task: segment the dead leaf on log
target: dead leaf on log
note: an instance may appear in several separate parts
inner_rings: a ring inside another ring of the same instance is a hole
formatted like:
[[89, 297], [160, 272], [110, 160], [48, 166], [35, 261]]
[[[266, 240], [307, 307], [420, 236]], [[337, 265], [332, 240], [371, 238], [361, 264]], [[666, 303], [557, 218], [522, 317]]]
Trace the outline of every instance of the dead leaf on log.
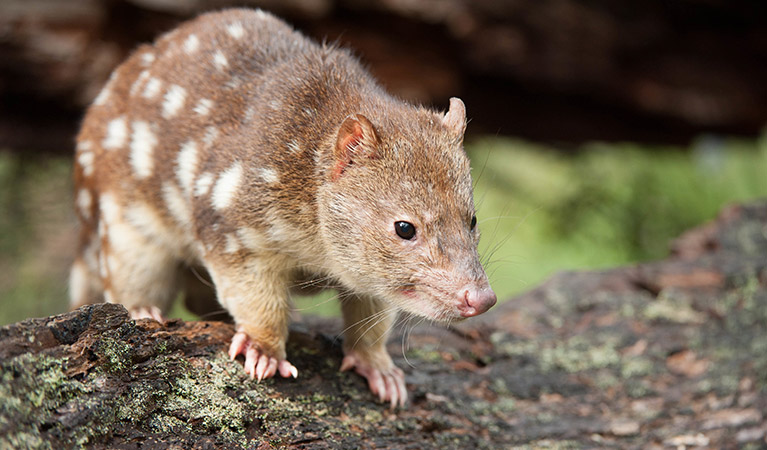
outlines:
[[688, 446], [708, 446], [710, 442], [710, 439], [702, 433], [698, 433], [696, 434], [691, 434], [681, 435], [675, 436], [664, 441], [664, 444], [668, 446], [673, 446], [679, 448], [684, 448]]
[[667, 368], [673, 373], [691, 378], [697, 377], [705, 373], [709, 366], [710, 362], [707, 358], [702, 358], [698, 359], [696, 353], [690, 350], [684, 350], [673, 354], [666, 359]]
[[634, 420], [628, 419], [614, 419], [610, 424], [610, 431], [613, 435], [618, 436], [629, 436], [638, 434], [640, 430], [640, 423]]
[[723, 286], [725, 280], [721, 272], [706, 270], [697, 270], [689, 273], [680, 273], [660, 274], [657, 279], [657, 283], [660, 290], [671, 287], [686, 288], [717, 288]]
[[763, 414], [756, 409], [752, 408], [746, 409], [726, 409], [714, 412], [709, 415], [703, 424], [702, 428], [706, 430], [727, 427], [737, 427], [746, 424], [758, 423], [762, 420]]

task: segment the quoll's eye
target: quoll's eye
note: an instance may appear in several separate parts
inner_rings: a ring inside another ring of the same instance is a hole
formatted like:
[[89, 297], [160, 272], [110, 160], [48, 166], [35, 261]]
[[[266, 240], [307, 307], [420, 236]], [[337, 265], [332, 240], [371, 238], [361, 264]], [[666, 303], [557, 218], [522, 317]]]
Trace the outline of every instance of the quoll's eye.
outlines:
[[471, 219], [470, 225], [470, 229], [473, 230], [476, 228], [477, 220], [476, 215], [473, 215]]
[[397, 235], [403, 239], [410, 240], [415, 236], [416, 231], [415, 226], [408, 222], [403, 221], [399, 221], [394, 224]]

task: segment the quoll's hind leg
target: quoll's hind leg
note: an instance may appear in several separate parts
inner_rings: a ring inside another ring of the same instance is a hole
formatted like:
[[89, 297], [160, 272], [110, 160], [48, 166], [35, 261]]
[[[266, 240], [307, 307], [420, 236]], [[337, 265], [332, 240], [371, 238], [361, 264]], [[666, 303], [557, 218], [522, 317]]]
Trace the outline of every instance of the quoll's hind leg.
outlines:
[[[179, 264], [175, 255], [169, 249], [162, 245], [162, 240], [156, 236], [165, 230], [156, 229], [150, 230], [143, 223], [140, 228], [124, 217], [116, 205], [110, 205], [102, 218], [103, 223], [99, 231], [101, 237], [99, 261], [100, 265], [100, 274], [104, 287], [104, 294], [106, 302], [123, 304], [134, 318], [152, 318], [161, 322], [178, 291], [179, 271]], [[145, 214], [141, 220], [147, 219]]]
[[99, 272], [98, 255], [100, 251], [100, 239], [95, 231], [83, 224], [80, 233], [80, 242], [76, 257], [71, 268], [69, 282], [70, 308], [73, 309], [89, 304], [100, 303], [104, 301], [103, 290], [103, 286]]
[[355, 372], [367, 379], [369, 388], [382, 401], [389, 401], [391, 408], [404, 405], [407, 400], [407, 393], [402, 370], [395, 366], [386, 349], [386, 342], [397, 313], [391, 306], [372, 298], [350, 295], [342, 295], [342, 310], [345, 324], [344, 339], [344, 357], [341, 368], [342, 372], [354, 368]]
[[288, 296], [288, 289], [290, 266], [281, 256], [245, 255], [240, 254], [237, 258], [230, 255], [210, 256], [213, 261], [208, 261], [206, 265], [215, 284], [219, 301], [227, 309], [234, 319], [237, 331], [232, 340], [229, 351], [230, 358], [234, 359], [239, 355], [245, 355], [244, 369], [249, 375], [260, 380], [271, 377], [278, 373], [283, 377], [297, 377], [297, 368], [286, 360], [285, 344], [288, 332], [288, 322], [290, 311]]

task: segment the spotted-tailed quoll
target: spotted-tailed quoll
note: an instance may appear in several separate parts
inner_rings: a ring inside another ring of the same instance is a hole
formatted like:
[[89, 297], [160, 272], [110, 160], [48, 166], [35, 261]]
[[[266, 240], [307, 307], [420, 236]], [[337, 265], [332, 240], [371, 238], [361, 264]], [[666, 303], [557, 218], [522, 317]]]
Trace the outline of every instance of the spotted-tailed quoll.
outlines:
[[478, 238], [469, 162], [462, 146], [466, 119], [463, 101], [452, 97], [447, 114], [408, 104], [389, 95], [347, 50], [309, 40], [278, 18], [259, 10], [234, 9], [202, 15], [162, 36], [152, 45], [141, 45], [113, 74], [88, 111], [77, 139], [75, 171], [76, 207], [81, 227], [79, 250], [71, 271], [70, 286], [72, 307], [103, 301], [123, 304], [136, 317], [162, 318], [180, 291], [192, 296], [188, 273], [194, 266], [208, 272], [218, 300], [233, 318], [237, 328], [228, 353], [233, 358], [243, 354], [245, 371], [259, 380], [274, 376], [297, 377], [297, 368], [287, 360], [285, 345], [288, 332], [290, 287], [309, 276], [338, 289], [345, 323], [342, 370], [353, 369], [366, 379], [372, 392], [395, 407], [408, 399], [402, 371], [394, 365], [384, 346], [398, 310], [442, 323], [483, 314], [497, 301], [477, 255]]

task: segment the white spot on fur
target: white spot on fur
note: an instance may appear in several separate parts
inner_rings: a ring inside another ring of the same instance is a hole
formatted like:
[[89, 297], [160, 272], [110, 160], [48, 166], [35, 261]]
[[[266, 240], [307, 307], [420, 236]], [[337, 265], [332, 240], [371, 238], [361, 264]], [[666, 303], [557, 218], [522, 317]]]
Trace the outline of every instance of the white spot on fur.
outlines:
[[91, 215], [92, 198], [91, 192], [87, 189], [80, 189], [78, 193], [76, 202], [80, 212], [81, 212], [82, 216], [89, 219]]
[[166, 120], [175, 116], [184, 103], [186, 98], [186, 90], [180, 86], [176, 85], [171, 85], [165, 95], [162, 107], [162, 115]]
[[243, 79], [238, 76], [234, 76], [228, 80], [224, 85], [224, 88], [230, 90], [235, 90], [239, 88], [242, 84], [243, 83]]
[[103, 88], [95, 99], [93, 104], [99, 106], [105, 104], [111, 92], [111, 90], [109, 85], [108, 85]]
[[95, 156], [93, 152], [86, 150], [81, 150], [78, 152], [77, 159], [78, 163], [82, 169], [84, 176], [89, 177], [93, 174], [94, 170], [94, 162]]
[[230, 206], [236, 195], [241, 185], [243, 174], [243, 169], [241, 163], [237, 162], [220, 174], [213, 189], [212, 196], [212, 203], [215, 208], [221, 210], [225, 209]]
[[240, 39], [242, 38], [244, 34], [244, 30], [242, 24], [238, 22], [236, 22], [227, 26], [227, 32], [235, 39]]
[[[110, 192], [104, 192], [99, 198], [99, 206], [103, 221], [108, 224], [112, 224], [121, 221], [121, 209], [114, 197]], [[99, 234], [103, 236], [106, 231], [105, 229], [100, 229]]]
[[162, 81], [152, 76], [148, 81], [142, 94], [142, 97], [146, 99], [151, 99], [157, 96], [161, 89], [162, 85]]
[[253, 228], [247, 227], [242, 227], [237, 230], [237, 234], [240, 240], [245, 247], [251, 250], [258, 251], [262, 250], [266, 247], [266, 243], [263, 234]]
[[218, 70], [222, 70], [226, 67], [228, 66], [228, 61], [226, 57], [221, 50], [216, 50], [216, 51], [214, 55], [213, 61]]
[[271, 168], [262, 168], [258, 171], [261, 179], [265, 182], [269, 184], [274, 184], [279, 182], [279, 175], [277, 171]]
[[141, 55], [141, 63], [142, 67], [148, 67], [155, 59], [155, 55], [151, 52], [147, 52]]
[[199, 46], [199, 41], [198, 37], [194, 34], [190, 34], [184, 42], [183, 45], [184, 52], [190, 55], [194, 53], [198, 50]]
[[183, 227], [185, 231], [188, 229], [192, 221], [192, 215], [189, 205], [184, 198], [180, 190], [176, 186], [169, 182], [163, 183], [163, 197], [168, 210], [179, 225]]
[[270, 100], [268, 104], [270, 108], [274, 110], [278, 110], [280, 109], [282, 105], [280, 101], [275, 99], [276, 100]]
[[113, 273], [119, 271], [120, 267], [119, 261], [118, 260], [114, 255], [110, 253], [107, 257], [106, 260], [106, 265], [109, 273]]
[[153, 151], [158, 141], [148, 122], [142, 121], [135, 121], [132, 125], [133, 132], [130, 147], [131, 149], [130, 162], [137, 178], [141, 179], [149, 177], [152, 173], [154, 168]]
[[88, 269], [86, 265], [83, 261], [78, 260], [73, 263], [70, 273], [69, 284], [70, 297], [72, 300], [72, 304], [76, 305], [88, 299], [88, 295], [90, 283], [89, 278]]
[[195, 190], [194, 192], [195, 196], [202, 196], [208, 193], [213, 182], [213, 176], [210, 172], [205, 172], [198, 178], [195, 184]]
[[138, 76], [132, 85], [129, 91], [129, 96], [135, 96], [143, 84], [150, 75], [149, 71], [143, 70]]
[[213, 101], [209, 99], [203, 98], [197, 104], [194, 108], [193, 111], [199, 115], [204, 116], [209, 115], [210, 111], [213, 104]]
[[290, 232], [291, 228], [284, 220], [272, 214], [269, 219], [269, 226], [267, 230], [267, 234], [271, 240], [276, 241], [285, 242], [291, 240]]
[[204, 147], [206, 148], [210, 147], [218, 136], [219, 130], [214, 126], [210, 126], [205, 129], [203, 139]]
[[226, 239], [225, 253], [235, 253], [240, 250], [241, 246], [240, 242], [235, 235], [231, 233], [228, 233], [225, 235]]
[[127, 138], [127, 127], [124, 115], [119, 117], [108, 122], [106, 136], [102, 142], [103, 149], [112, 150], [121, 148], [125, 145]]
[[192, 139], [183, 144], [177, 158], [177, 168], [176, 172], [181, 186], [186, 194], [190, 195], [192, 190], [197, 164], [197, 144]]
[[243, 122], [245, 123], [249, 123], [253, 118], [255, 114], [255, 109], [256, 111], [255, 105], [250, 104], [245, 111], [244, 115], [244, 119]]
[[[99, 262], [99, 273], [102, 279], [106, 279], [108, 276], [108, 272], [107, 263], [105, 260], [105, 258], [101, 258]], [[105, 301], [109, 303], [112, 303], [111, 299], [106, 295], [110, 293], [109, 292], [108, 290], [106, 293], [105, 291]]]
[[[155, 208], [143, 202], [138, 202], [125, 207], [125, 221], [122, 225], [132, 227], [132, 232], [124, 233], [128, 236], [132, 234], [135, 235], [135, 231], [139, 231], [142, 236], [155, 236], [168, 234], [168, 229]], [[135, 248], [136, 242], [132, 244], [128, 244], [128, 242], [124, 242], [125, 245], [118, 245], [120, 249], [129, 249]], [[110, 236], [116, 234], [110, 231]]]
[[113, 71], [107, 82], [103, 88], [94, 100], [94, 105], [102, 105], [106, 103], [111, 93], [112, 88], [118, 76], [117, 71]]
[[290, 152], [297, 154], [301, 153], [301, 149], [300, 147], [295, 140], [290, 140], [292, 141], [288, 142], [287, 146]]

